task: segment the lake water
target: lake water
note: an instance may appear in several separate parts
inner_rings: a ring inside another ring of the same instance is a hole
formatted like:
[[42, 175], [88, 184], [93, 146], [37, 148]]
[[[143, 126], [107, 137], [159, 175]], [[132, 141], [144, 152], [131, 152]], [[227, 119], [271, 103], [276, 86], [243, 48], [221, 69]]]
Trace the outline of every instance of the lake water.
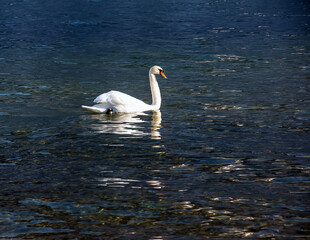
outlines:
[[[129, 1], [89, 0], [61, 1], [14, 0], [1, 3], [0, 15], [0, 239], [203, 239], [207, 238], [226, 239], [254, 238], [292, 239], [309, 237], [310, 127], [310, 41], [310, 6], [308, 1], [185, 0], [175, 1]], [[109, 116], [92, 114], [79, 107], [83, 104], [90, 105], [96, 96], [111, 89], [122, 91], [147, 102], [151, 102], [148, 78], [149, 67], [160, 64], [169, 79], [158, 78], [162, 94], [161, 113], [121, 114]]]

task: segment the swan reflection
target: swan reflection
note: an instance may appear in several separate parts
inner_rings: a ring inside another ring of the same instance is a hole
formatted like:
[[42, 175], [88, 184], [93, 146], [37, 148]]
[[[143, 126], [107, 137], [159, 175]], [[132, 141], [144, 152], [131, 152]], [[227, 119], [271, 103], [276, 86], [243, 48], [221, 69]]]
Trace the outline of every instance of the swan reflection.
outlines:
[[153, 111], [152, 119], [150, 128], [144, 124], [148, 122], [142, 119], [143, 116], [149, 116], [149, 114], [143, 113], [112, 114], [114, 115], [99, 114], [87, 115], [82, 116], [82, 120], [89, 120], [93, 121], [89, 125], [91, 132], [98, 133], [105, 133], [123, 135], [128, 135], [136, 137], [151, 136], [152, 139], [160, 139], [161, 137], [160, 133], [161, 123], [161, 113], [158, 109], [158, 111]]

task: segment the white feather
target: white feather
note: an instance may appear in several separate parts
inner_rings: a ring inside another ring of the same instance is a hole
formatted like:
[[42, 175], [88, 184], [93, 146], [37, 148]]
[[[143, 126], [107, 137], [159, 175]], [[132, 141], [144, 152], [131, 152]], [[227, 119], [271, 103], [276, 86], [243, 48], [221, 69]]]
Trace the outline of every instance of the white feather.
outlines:
[[97, 104], [93, 106], [86, 106], [82, 105], [82, 107], [90, 111], [97, 113], [106, 113], [108, 109], [112, 109], [112, 112], [121, 112], [125, 113], [142, 112], [152, 110], [159, 110], [161, 103], [161, 99], [160, 90], [156, 79], [155, 74], [160, 74], [164, 77], [163, 71], [159, 66], [155, 66], [150, 69], [149, 76], [150, 84], [152, 95], [152, 99], [153, 103], [151, 105], [147, 104], [142, 101], [127, 94], [117, 91], [111, 91], [102, 94], [95, 98], [94, 102]]

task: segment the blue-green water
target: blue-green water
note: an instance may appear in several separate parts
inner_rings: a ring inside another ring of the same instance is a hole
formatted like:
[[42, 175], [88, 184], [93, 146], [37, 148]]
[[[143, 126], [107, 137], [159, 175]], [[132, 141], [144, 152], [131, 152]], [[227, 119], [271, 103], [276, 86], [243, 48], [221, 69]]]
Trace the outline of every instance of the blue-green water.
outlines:
[[[57, 1], [15, 0], [1, 3], [0, 13], [0, 239], [212, 239], [267, 238], [284, 239], [307, 238], [310, 234], [309, 230], [310, 90], [309, 40], [310, 8], [308, 1], [201, 1], [120, 1], [98, 0]], [[160, 113], [152, 113], [108, 116], [91, 114], [80, 108], [81, 104], [90, 105], [96, 96], [111, 89], [122, 91], [150, 103], [151, 99], [148, 80], [148, 70], [153, 64], [163, 67], [168, 79], [159, 79], [163, 101]]]

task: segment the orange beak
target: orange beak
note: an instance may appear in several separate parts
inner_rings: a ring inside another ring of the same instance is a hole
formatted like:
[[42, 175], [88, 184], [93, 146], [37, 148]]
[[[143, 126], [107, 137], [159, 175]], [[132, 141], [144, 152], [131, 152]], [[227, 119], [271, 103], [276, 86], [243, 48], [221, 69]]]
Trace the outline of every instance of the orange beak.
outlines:
[[160, 71], [160, 75], [164, 78], [166, 79], [167, 78], [163, 72], [164, 71]]

